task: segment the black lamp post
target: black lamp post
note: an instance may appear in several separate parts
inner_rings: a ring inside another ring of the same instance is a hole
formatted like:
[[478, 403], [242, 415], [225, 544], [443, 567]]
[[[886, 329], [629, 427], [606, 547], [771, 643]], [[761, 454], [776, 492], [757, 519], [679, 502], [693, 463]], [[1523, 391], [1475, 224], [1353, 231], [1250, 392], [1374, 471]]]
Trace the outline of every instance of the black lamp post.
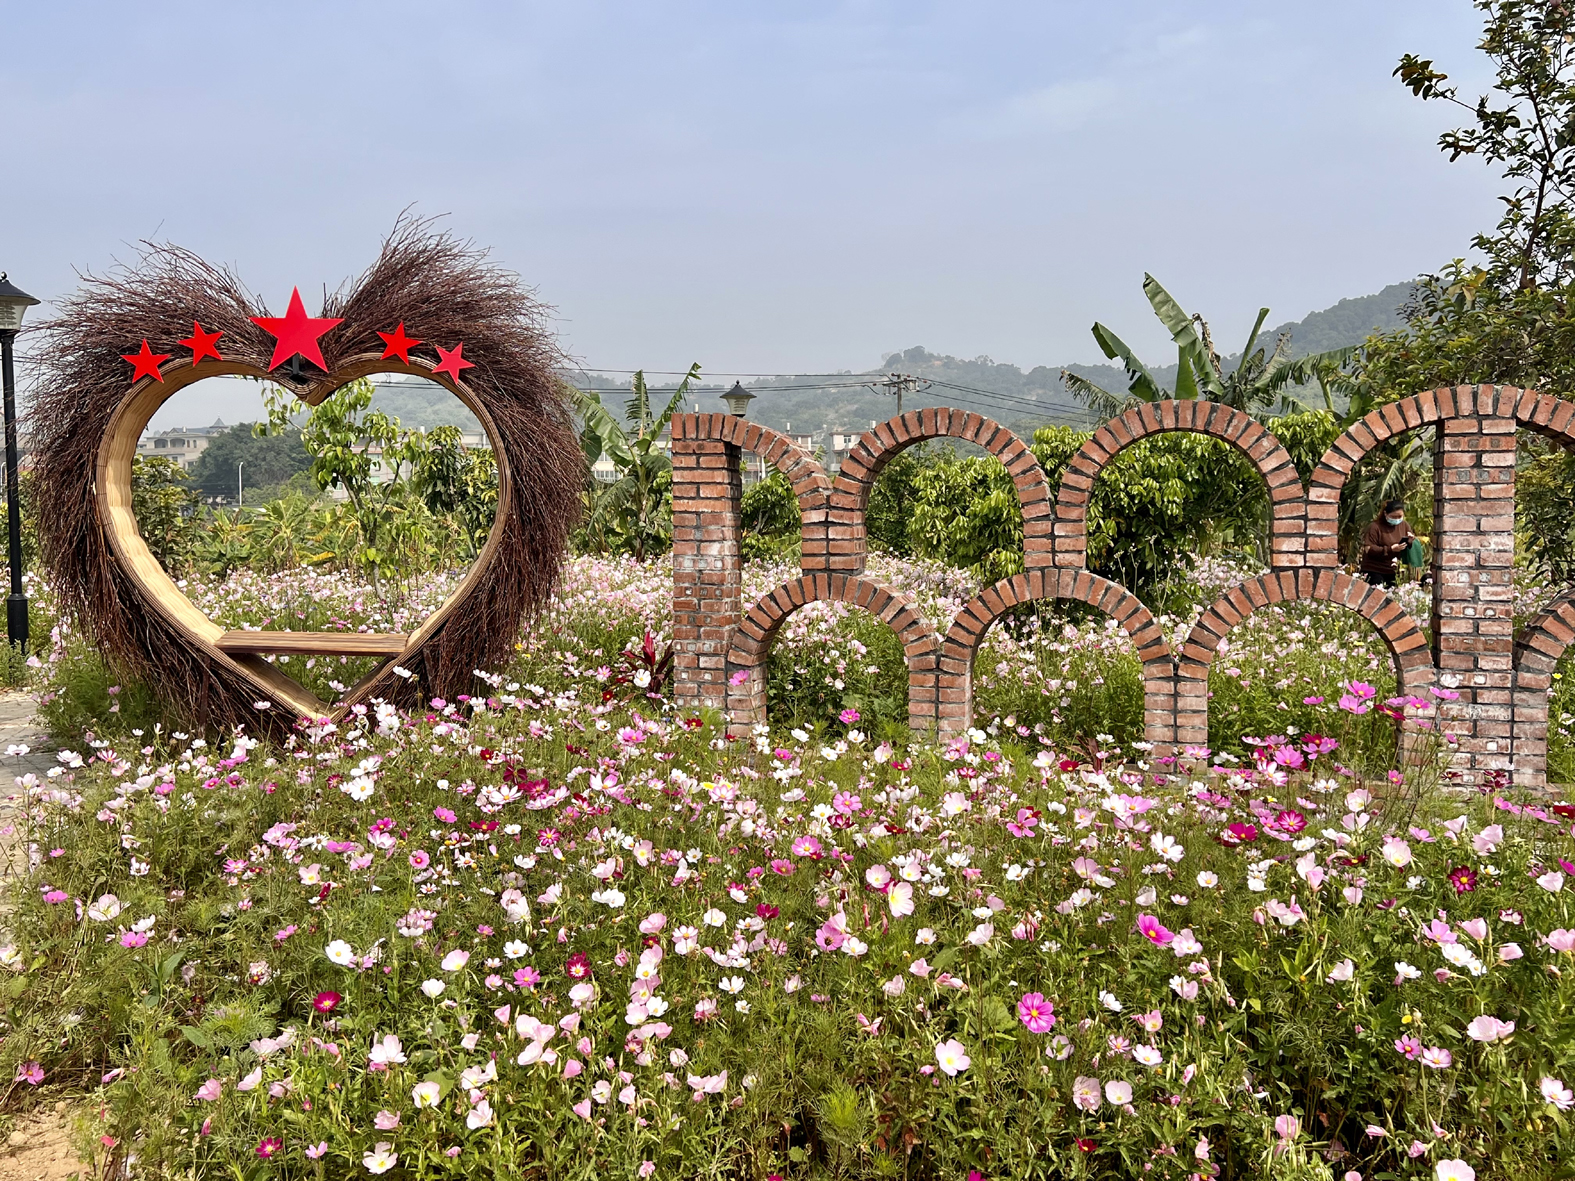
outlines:
[[11, 587], [7, 602], [7, 635], [10, 643], [25, 653], [28, 640], [28, 601], [23, 589], [23, 555], [22, 551], [17, 424], [15, 397], [14, 342], [27, 309], [41, 301], [16, 288], [0, 271], [0, 377], [3, 381], [6, 492], [8, 511], [8, 544]]

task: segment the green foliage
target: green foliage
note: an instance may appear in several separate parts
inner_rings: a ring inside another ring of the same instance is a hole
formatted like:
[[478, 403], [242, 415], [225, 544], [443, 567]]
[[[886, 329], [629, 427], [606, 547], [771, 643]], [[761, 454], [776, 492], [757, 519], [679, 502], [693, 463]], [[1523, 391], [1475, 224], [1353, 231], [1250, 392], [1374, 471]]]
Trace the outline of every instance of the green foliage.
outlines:
[[498, 499], [498, 472], [495, 455], [490, 448], [470, 450], [463, 447], [461, 430], [456, 426], [446, 425], [434, 428], [426, 435], [426, 447], [415, 459], [414, 488], [433, 517], [450, 519], [459, 526], [463, 555], [468, 560], [479, 555], [494, 524]]
[[920, 474], [932, 466], [950, 461], [955, 457], [949, 448], [937, 448], [926, 441], [899, 452], [888, 460], [871, 489], [866, 515], [866, 533], [868, 550], [907, 558], [915, 553], [911, 531], [913, 506], [917, 497]]
[[[575, 538], [583, 552], [631, 554], [638, 560], [665, 552], [671, 543], [671, 458], [658, 446], [661, 434], [701, 373], [698, 363], [693, 364], [660, 414], [654, 414], [643, 371], [635, 373], [623, 423], [602, 405], [600, 393], [573, 390], [583, 421], [581, 441], [587, 465], [586, 516]], [[614, 464], [616, 479], [603, 486], [590, 471], [604, 455]]]
[[791, 484], [781, 472], [773, 470], [770, 475], [744, 489], [741, 502], [741, 553], [744, 560], [766, 560], [792, 558], [799, 551], [801, 542], [801, 517], [797, 500]]
[[1516, 511], [1519, 548], [1542, 577], [1556, 585], [1575, 583], [1575, 452], [1552, 448], [1535, 435], [1521, 443], [1532, 453], [1516, 474]]
[[310, 471], [312, 459], [303, 445], [300, 428], [283, 424], [277, 433], [257, 434], [252, 424], [239, 424], [212, 438], [191, 468], [190, 479], [193, 487], [205, 497], [221, 497], [234, 502], [238, 491], [238, 478], [244, 482], [248, 500], [252, 500], [254, 491], [262, 492], [288, 483], [295, 474]]
[[1068, 389], [1102, 417], [1111, 418], [1138, 404], [1169, 399], [1208, 399], [1248, 412], [1259, 412], [1273, 405], [1291, 387], [1308, 382], [1320, 371], [1343, 366], [1353, 357], [1354, 346], [1292, 359], [1289, 333], [1281, 334], [1270, 353], [1256, 344], [1270, 309], [1262, 307], [1234, 368], [1227, 371], [1214, 348], [1208, 325], [1199, 314], [1190, 314], [1150, 275], [1145, 276], [1142, 290], [1179, 350], [1174, 389], [1166, 390], [1136, 355], [1113, 331], [1096, 321], [1091, 332], [1107, 358], [1121, 361], [1130, 382], [1126, 396], [1118, 395], [1066, 369], [1061, 375]]
[[[846, 709], [858, 710], [864, 727], [871, 732], [901, 735], [907, 730], [909, 673], [902, 643], [890, 626], [861, 610], [834, 603], [828, 610], [840, 621], [835, 642], [773, 651], [767, 674], [768, 717], [780, 728], [801, 727], [811, 728]], [[804, 626], [796, 617], [787, 627]]]
[[913, 482], [909, 535], [915, 554], [967, 569], [986, 584], [1019, 572], [1023, 569], [1023, 528], [1021, 508], [1011, 476], [995, 456], [950, 459], [919, 468]]
[[187, 486], [187, 475], [176, 460], [164, 457], [147, 458], [136, 455], [132, 465], [132, 509], [140, 532], [149, 549], [167, 571], [178, 573], [190, 562], [201, 531], [198, 513], [201, 498]]

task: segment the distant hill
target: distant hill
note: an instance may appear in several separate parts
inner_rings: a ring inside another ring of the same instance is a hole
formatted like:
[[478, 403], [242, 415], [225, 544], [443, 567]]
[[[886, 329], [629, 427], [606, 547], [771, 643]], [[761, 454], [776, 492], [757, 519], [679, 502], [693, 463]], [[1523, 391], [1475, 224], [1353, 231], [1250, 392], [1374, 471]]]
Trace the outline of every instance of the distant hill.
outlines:
[[[903, 409], [948, 405], [981, 413], [1023, 433], [1048, 423], [1088, 424], [1087, 410], [1064, 388], [1059, 376], [1063, 367], [1114, 391], [1126, 388], [1125, 375], [1117, 365], [1040, 365], [1027, 370], [983, 356], [967, 359], [932, 353], [918, 346], [884, 355], [880, 368], [860, 372], [757, 378], [743, 383], [756, 397], [749, 410], [750, 418], [773, 428], [798, 433], [857, 432], [896, 413], [897, 399], [881, 384], [887, 373], [903, 373], [918, 379], [919, 389], [903, 397]], [[1398, 282], [1373, 295], [1343, 299], [1331, 307], [1269, 329], [1259, 339], [1270, 350], [1281, 333], [1289, 333], [1294, 356], [1360, 343], [1370, 332], [1401, 326], [1400, 308], [1410, 294], [1411, 284]], [[477, 420], [442, 388], [420, 380], [395, 380], [378, 385], [375, 405], [399, 417], [404, 426], [427, 428], [446, 423], [475, 428]], [[581, 388], [600, 391], [605, 404], [620, 408], [627, 396], [630, 376], [576, 371], [565, 376]], [[685, 409], [722, 410], [721, 393], [734, 383], [730, 380], [706, 380], [693, 389]], [[660, 408], [671, 396], [675, 378], [652, 375], [652, 397]], [[1150, 366], [1162, 385], [1174, 382], [1175, 363]]]

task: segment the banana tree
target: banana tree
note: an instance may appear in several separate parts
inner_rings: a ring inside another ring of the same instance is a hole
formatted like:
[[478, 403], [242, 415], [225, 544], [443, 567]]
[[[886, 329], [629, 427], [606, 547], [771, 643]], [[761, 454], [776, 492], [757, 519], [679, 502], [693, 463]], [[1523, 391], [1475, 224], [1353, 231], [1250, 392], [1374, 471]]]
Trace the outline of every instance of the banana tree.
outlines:
[[1170, 399], [1206, 399], [1263, 417], [1278, 399], [1285, 403], [1287, 389], [1310, 382], [1317, 374], [1342, 369], [1356, 353], [1356, 347], [1331, 350], [1292, 360], [1289, 335], [1282, 334], [1271, 351], [1257, 345], [1269, 308], [1261, 308], [1235, 368], [1227, 373], [1213, 345], [1209, 327], [1201, 315], [1187, 313], [1153, 276], [1145, 274], [1143, 290], [1157, 316], [1178, 348], [1175, 388], [1167, 391], [1125, 342], [1105, 325], [1095, 322], [1091, 332], [1107, 359], [1120, 360], [1130, 382], [1125, 395], [1112, 392], [1085, 378], [1063, 370], [1061, 377], [1069, 390], [1103, 418], [1111, 418], [1138, 404]]
[[700, 364], [694, 363], [663, 410], [655, 415], [643, 371], [636, 372], [622, 422], [602, 404], [599, 393], [574, 390], [583, 426], [580, 439], [589, 472], [604, 455], [614, 466], [617, 478], [604, 486], [591, 475], [587, 479], [585, 536], [590, 547], [600, 552], [623, 552], [642, 560], [667, 548], [671, 538], [671, 458], [658, 446], [660, 436], [700, 375]]

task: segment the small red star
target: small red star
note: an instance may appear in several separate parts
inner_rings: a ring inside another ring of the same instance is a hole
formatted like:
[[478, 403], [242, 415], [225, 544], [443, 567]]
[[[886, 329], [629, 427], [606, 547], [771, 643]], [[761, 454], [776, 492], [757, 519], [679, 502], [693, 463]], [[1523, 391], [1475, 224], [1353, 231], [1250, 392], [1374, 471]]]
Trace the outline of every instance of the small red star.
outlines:
[[386, 345], [382, 358], [396, 357], [406, 364], [410, 363], [409, 350], [422, 342], [406, 335], [404, 322], [402, 320], [393, 332], [377, 332]]
[[464, 359], [462, 354], [463, 342], [459, 342], [452, 350], [445, 350], [440, 346], [434, 346], [440, 358], [439, 363], [433, 367], [432, 373], [447, 373], [457, 380], [462, 370], [476, 366], [472, 363]]
[[193, 351], [192, 364], [198, 364], [206, 355], [222, 362], [223, 358], [214, 343], [225, 333], [221, 332], [204, 333], [198, 322], [194, 321], [192, 336], [178, 341], [179, 344]]
[[146, 338], [143, 338], [139, 353], [128, 355], [121, 355], [121, 359], [134, 366], [133, 382], [149, 376], [162, 383], [163, 378], [159, 368], [160, 364], [171, 358], [169, 354], [153, 354]]
[[270, 372], [297, 354], [324, 370], [328, 369], [321, 352], [317, 339], [343, 321], [339, 318], [310, 318], [306, 316], [298, 288], [294, 288], [285, 317], [251, 317], [252, 321], [277, 337], [276, 345], [268, 368]]

